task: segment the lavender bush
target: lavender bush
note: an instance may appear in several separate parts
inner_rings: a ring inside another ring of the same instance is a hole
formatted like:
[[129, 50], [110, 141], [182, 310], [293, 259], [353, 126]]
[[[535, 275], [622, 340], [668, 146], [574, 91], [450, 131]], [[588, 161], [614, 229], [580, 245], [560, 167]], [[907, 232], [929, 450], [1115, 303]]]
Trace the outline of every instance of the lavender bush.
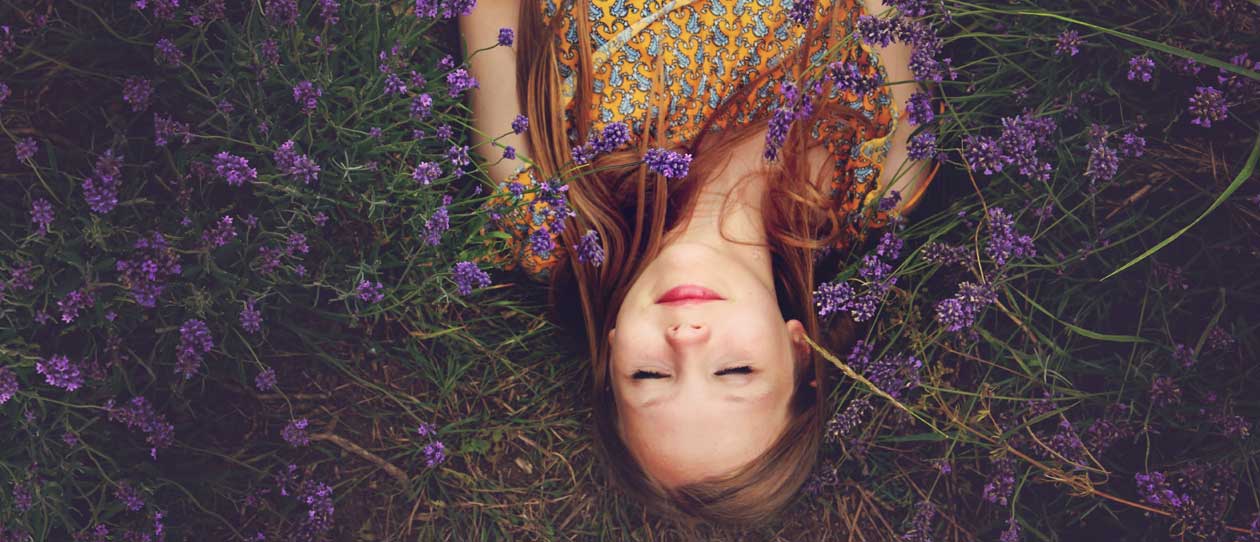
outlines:
[[[604, 486], [586, 440], [587, 402], [572, 344], [544, 322], [544, 291], [492, 264], [509, 251], [492, 222], [513, 209], [486, 205], [497, 183], [472, 156], [465, 96], [480, 85], [465, 68], [475, 50], [510, 46], [520, 29], [503, 29], [496, 43], [460, 43], [452, 20], [474, 1], [344, 2], [325, 0], [113, 0], [101, 2], [16, 1], [0, 8], [0, 131], [10, 147], [0, 158], [6, 193], [0, 216], [0, 431], [0, 540], [433, 540], [455, 534], [490, 539], [667, 537], [673, 526], [641, 520], [630, 502]], [[1254, 440], [1260, 195], [1254, 181], [1260, 153], [1260, 7], [1243, 0], [1164, 3], [1020, 2], [998, 5], [894, 0], [895, 9], [863, 18], [851, 40], [912, 43], [912, 72], [936, 88], [911, 100], [912, 154], [942, 163], [921, 207], [849, 255], [830, 259], [815, 296], [824, 323], [847, 313], [861, 324], [862, 341], [849, 352], [826, 353], [846, 369], [825, 434], [825, 456], [788, 517], [753, 536], [826, 540], [856, 530], [881, 540], [1260, 539]], [[825, 58], [806, 80], [782, 81], [765, 154], [773, 160], [789, 126], [809, 110], [822, 83], [861, 93], [889, 81], [866, 80], [839, 58]], [[547, 179], [535, 195], [553, 204], [544, 233], [527, 241], [539, 252], [556, 249], [548, 233], [566, 226], [565, 179]], [[614, 123], [574, 148], [572, 168], [625, 145], [626, 125]], [[685, 176], [692, 156], [655, 148], [643, 160], [666, 177]], [[581, 265], [602, 265], [605, 250], [593, 229], [573, 248]], [[793, 24], [808, 24], [813, 2], [786, 2]], [[521, 117], [491, 136], [525, 132], [531, 120]]]

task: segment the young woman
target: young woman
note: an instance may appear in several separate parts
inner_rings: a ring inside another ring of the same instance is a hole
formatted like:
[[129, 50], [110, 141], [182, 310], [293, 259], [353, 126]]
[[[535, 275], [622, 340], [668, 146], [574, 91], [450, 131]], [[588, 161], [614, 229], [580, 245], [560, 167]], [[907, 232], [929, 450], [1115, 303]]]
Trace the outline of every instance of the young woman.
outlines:
[[[479, 148], [500, 188], [501, 202], [528, 201], [502, 214], [498, 225], [513, 235], [514, 265], [549, 283], [555, 320], [581, 334], [589, 358], [596, 443], [616, 483], [655, 511], [694, 526], [695, 520], [744, 525], [765, 520], [786, 506], [812, 470], [820, 444], [829, 386], [823, 361], [803, 340], [805, 335], [839, 352], [853, 340], [852, 321], [840, 320], [821, 330], [813, 301], [818, 255], [853, 246], [916, 204], [930, 180], [927, 164], [906, 160], [906, 145], [913, 128], [904, 121], [906, 100], [920, 88], [912, 79], [907, 45], [866, 46], [853, 33], [859, 16], [887, 10], [881, 0], [814, 0], [812, 21], [789, 18], [793, 0], [483, 0], [458, 23], [469, 50], [494, 45], [502, 27], [517, 30], [513, 46], [483, 50], [470, 60], [470, 72], [481, 84], [470, 96]], [[852, 75], [882, 78], [883, 85], [860, 91], [804, 84], [822, 57]], [[650, 170], [643, 157], [653, 147], [692, 155], [687, 175], [673, 180]], [[573, 150], [602, 139], [604, 128], [619, 121], [630, 128], [625, 144], [575, 166]], [[776, 107], [810, 96], [791, 126], [781, 147], [767, 152], [767, 137], [782, 128], [769, 122]], [[488, 142], [506, 131], [519, 114], [528, 117], [528, 130]], [[906, 196], [892, 206], [879, 211], [880, 199], [895, 191]], [[567, 198], [559, 197], [554, 178], [567, 179]], [[504, 146], [513, 146], [518, 158], [500, 160]]]

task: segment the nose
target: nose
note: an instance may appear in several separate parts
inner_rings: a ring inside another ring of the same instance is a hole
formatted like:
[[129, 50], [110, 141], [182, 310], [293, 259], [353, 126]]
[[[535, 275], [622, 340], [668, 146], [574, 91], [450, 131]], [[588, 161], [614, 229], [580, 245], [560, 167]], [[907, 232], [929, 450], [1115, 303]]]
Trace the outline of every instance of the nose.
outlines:
[[690, 344], [702, 343], [708, 339], [709, 335], [709, 328], [701, 324], [678, 324], [670, 326], [667, 330], [666, 338], [674, 347]]

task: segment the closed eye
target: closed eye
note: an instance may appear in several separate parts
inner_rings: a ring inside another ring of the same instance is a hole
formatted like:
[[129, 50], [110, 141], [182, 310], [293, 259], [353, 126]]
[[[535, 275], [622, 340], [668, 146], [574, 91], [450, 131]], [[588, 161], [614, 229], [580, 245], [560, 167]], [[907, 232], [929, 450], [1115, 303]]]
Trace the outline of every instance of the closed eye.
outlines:
[[[653, 371], [637, 370], [632, 376], [633, 379], [656, 379], [667, 378], [668, 375]], [[723, 376], [729, 374], [750, 374], [753, 372], [750, 366], [744, 366], [734, 367], [721, 370], [715, 373], [716, 376]]]

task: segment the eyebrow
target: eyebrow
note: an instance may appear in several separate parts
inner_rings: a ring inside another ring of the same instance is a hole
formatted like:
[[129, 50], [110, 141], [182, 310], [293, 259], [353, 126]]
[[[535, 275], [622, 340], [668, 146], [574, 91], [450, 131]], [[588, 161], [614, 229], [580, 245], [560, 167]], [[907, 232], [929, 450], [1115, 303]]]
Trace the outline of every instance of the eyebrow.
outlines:
[[[745, 397], [733, 395], [728, 395], [723, 397], [724, 401], [730, 403], [742, 403], [750, 401]], [[659, 405], [664, 398], [659, 396], [644, 402], [638, 405], [641, 408], [645, 408]]]

